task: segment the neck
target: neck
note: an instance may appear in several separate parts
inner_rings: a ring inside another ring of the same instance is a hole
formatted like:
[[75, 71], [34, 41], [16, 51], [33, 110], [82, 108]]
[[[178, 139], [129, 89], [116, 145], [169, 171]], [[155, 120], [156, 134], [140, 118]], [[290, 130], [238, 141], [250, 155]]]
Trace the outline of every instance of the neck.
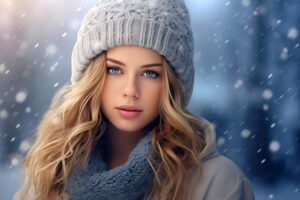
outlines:
[[128, 159], [130, 153], [135, 147], [142, 137], [149, 132], [146, 130], [142, 130], [135, 132], [128, 132], [120, 130], [116, 128], [112, 125], [110, 124], [107, 129], [108, 136], [107, 139], [107, 144], [106, 155], [105, 160], [109, 169], [110, 169], [125, 163]]

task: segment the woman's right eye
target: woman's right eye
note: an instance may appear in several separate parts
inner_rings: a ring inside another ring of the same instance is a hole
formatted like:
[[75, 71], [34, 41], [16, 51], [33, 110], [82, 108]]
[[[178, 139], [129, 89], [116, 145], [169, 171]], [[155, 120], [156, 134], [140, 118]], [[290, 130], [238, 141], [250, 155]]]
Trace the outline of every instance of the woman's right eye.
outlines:
[[111, 74], [120, 74], [121, 72], [122, 71], [118, 68], [114, 67], [107, 67], [107, 72]]

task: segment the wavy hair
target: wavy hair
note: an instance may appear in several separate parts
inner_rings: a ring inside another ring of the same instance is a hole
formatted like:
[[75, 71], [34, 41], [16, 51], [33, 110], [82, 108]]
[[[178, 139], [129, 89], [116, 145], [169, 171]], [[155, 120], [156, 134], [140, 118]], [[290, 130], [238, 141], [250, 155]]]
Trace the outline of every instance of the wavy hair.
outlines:
[[[69, 176], [75, 164], [80, 163], [86, 169], [88, 160], [93, 147], [106, 129], [106, 124], [104, 118], [101, 113], [101, 95], [106, 75], [106, 52], [103, 52], [89, 64], [83, 75], [79, 81], [71, 85], [64, 85], [55, 95], [48, 110], [43, 117], [38, 127], [34, 144], [24, 159], [23, 169], [25, 173], [24, 183], [19, 191], [21, 195], [34, 194], [33, 200], [43, 200], [45, 199], [54, 200], [60, 199], [65, 192]], [[193, 170], [197, 167], [201, 168], [200, 155], [205, 145], [204, 134], [205, 130], [210, 130], [209, 123], [204, 119], [195, 116], [188, 112], [185, 108], [182, 96], [184, 93], [184, 88], [167, 61], [163, 58], [163, 87], [160, 101], [159, 122], [152, 130], [152, 144], [153, 150], [147, 159], [151, 166], [155, 175], [153, 182], [153, 187], [145, 194], [145, 199], [174, 200], [190, 199], [192, 190], [188, 184]]]

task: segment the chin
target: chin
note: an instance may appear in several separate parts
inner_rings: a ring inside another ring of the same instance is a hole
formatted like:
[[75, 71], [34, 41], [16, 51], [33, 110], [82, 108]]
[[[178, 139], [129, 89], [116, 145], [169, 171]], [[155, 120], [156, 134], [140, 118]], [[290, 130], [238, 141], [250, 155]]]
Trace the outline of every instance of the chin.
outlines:
[[125, 124], [113, 124], [114, 127], [122, 131], [127, 132], [137, 132], [142, 130], [145, 126], [134, 126], [133, 124], [127, 123]]

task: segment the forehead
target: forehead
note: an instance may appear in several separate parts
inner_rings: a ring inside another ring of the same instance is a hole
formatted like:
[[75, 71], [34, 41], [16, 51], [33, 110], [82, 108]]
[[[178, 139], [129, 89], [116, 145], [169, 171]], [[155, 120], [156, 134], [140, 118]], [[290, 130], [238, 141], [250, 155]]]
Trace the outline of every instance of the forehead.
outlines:
[[133, 63], [131, 62], [144, 64], [147, 63], [154, 63], [152, 62], [158, 63], [162, 63], [162, 56], [151, 48], [142, 47], [133, 45], [125, 45], [121, 46], [117, 46], [107, 50], [107, 58], [110, 58], [118, 60], [124, 63]]

